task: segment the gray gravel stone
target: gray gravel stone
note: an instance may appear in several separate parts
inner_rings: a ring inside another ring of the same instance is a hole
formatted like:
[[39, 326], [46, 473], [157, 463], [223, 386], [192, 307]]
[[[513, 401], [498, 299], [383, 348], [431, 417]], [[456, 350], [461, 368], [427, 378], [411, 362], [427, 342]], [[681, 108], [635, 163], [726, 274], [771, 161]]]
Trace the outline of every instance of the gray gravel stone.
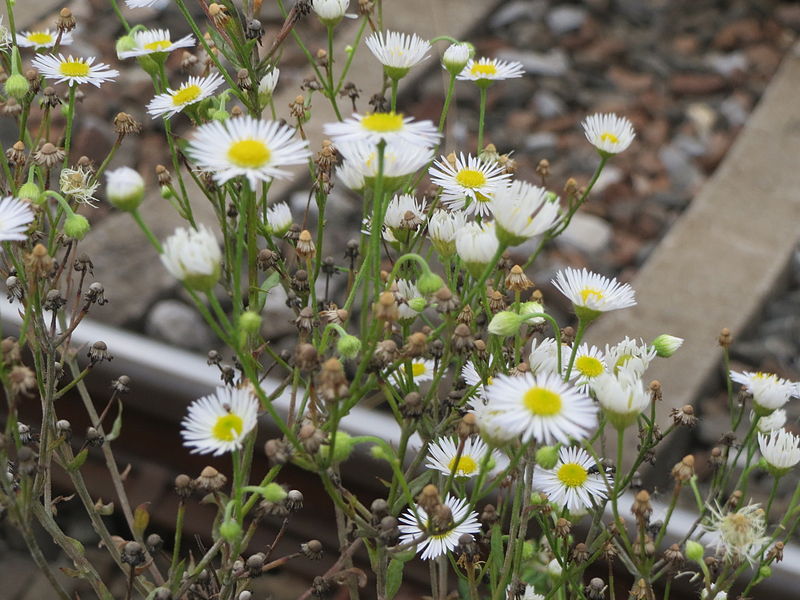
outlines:
[[659, 152], [659, 158], [666, 169], [673, 183], [674, 187], [680, 190], [688, 190], [693, 188], [701, 182], [703, 177], [700, 171], [692, 162], [684, 149], [675, 144], [670, 144], [662, 148]]
[[509, 61], [519, 61], [523, 66], [528, 75], [552, 76], [554, 77], [563, 76], [568, 70], [570, 66], [570, 62], [567, 54], [562, 48], [554, 48], [548, 52], [543, 53], [528, 51], [513, 50], [507, 49], [498, 53], [498, 58]]
[[542, 90], [536, 92], [533, 99], [534, 106], [539, 116], [544, 119], [551, 119], [562, 115], [566, 113], [567, 109], [565, 102], [555, 93], [549, 90]]
[[578, 29], [586, 22], [587, 10], [579, 6], [565, 5], [553, 8], [547, 15], [546, 20], [548, 26], [555, 35], [561, 35]]
[[555, 150], [558, 139], [556, 134], [549, 132], [540, 132], [529, 135], [525, 138], [524, 145], [526, 150], [533, 153], [551, 152]]
[[147, 335], [163, 340], [176, 346], [200, 351], [207, 350], [212, 345], [214, 336], [195, 308], [188, 305], [178, 300], [169, 300], [158, 301], [148, 312], [145, 328]]
[[559, 246], [568, 246], [576, 249], [590, 256], [606, 251], [610, 248], [612, 236], [612, 228], [606, 221], [599, 217], [587, 213], [577, 212], [573, 217], [567, 229], [555, 240]]
[[547, 7], [547, 2], [543, 0], [518, 0], [505, 4], [496, 11], [489, 22], [489, 28], [498, 29], [523, 20], [540, 20], [545, 14]]

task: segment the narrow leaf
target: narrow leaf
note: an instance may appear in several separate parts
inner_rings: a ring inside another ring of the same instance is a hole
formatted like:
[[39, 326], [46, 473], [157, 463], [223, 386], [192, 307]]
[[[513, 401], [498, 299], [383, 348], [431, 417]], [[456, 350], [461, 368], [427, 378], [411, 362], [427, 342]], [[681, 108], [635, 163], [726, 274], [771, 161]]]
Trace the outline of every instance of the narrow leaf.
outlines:
[[150, 502], [138, 505], [134, 512], [134, 520], [133, 527], [135, 536], [138, 537], [142, 536], [149, 523], [150, 517], [147, 507]]

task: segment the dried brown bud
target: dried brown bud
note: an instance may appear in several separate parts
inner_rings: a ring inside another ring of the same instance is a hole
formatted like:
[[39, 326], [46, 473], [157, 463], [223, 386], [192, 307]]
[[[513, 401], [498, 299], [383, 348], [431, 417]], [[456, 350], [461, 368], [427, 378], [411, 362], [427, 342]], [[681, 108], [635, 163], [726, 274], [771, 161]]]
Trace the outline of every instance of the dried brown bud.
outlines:
[[514, 265], [509, 272], [505, 280], [505, 286], [510, 290], [516, 292], [521, 292], [533, 287], [533, 283], [527, 276], [520, 265]]
[[421, 332], [416, 332], [408, 336], [406, 343], [401, 350], [401, 356], [409, 358], [415, 358], [423, 356], [427, 349], [427, 336]]
[[718, 340], [718, 344], [723, 347], [726, 348], [730, 346], [732, 342], [732, 335], [730, 329], [726, 328], [723, 328], [720, 333]]
[[453, 348], [457, 353], [464, 354], [471, 352], [474, 348], [474, 338], [468, 325], [461, 323], [455, 328], [452, 338]]
[[465, 440], [471, 436], [479, 433], [479, 429], [477, 423], [477, 419], [473, 413], [468, 413], [463, 416], [456, 426], [456, 433], [460, 439]]
[[219, 491], [225, 485], [227, 478], [213, 467], [209, 466], [205, 466], [198, 477], [194, 481], [194, 485], [195, 489], [204, 494]]
[[297, 345], [294, 355], [294, 360], [295, 364], [301, 371], [308, 372], [314, 371], [318, 368], [320, 358], [314, 346], [308, 343], [302, 343]]
[[333, 357], [323, 363], [318, 379], [318, 389], [319, 393], [326, 402], [334, 402], [346, 396], [349, 392], [349, 385], [342, 365], [338, 358]]
[[69, 8], [63, 7], [56, 22], [56, 28], [59, 32], [64, 33], [71, 31], [76, 27], [76, 21], [72, 13]]
[[631, 512], [636, 516], [637, 520], [646, 521], [652, 513], [653, 509], [650, 500], [650, 494], [645, 490], [640, 490], [636, 495], [632, 506], [631, 507]]
[[536, 168], [536, 173], [543, 179], [547, 178], [550, 174], [550, 162], [546, 159], [541, 159], [538, 164]]
[[385, 291], [380, 294], [377, 302], [373, 304], [373, 310], [375, 318], [389, 323], [397, 321], [399, 317], [399, 310], [396, 302], [394, 293], [390, 291]]
[[124, 112], [119, 112], [115, 117], [113, 122], [116, 133], [120, 136], [131, 134], [137, 134], [141, 132], [142, 128], [142, 124], [129, 114]]
[[676, 480], [676, 485], [680, 485], [690, 479], [694, 474], [694, 469], [695, 461], [694, 456], [690, 454], [685, 456], [681, 461], [674, 466], [671, 472], [672, 477]]
[[434, 509], [441, 504], [441, 499], [437, 487], [431, 484], [427, 484], [422, 490], [417, 498], [417, 502], [421, 508], [426, 511], [427, 514], [432, 515]]
[[563, 538], [567, 538], [571, 531], [572, 527], [572, 523], [565, 518], [561, 517], [556, 521], [555, 528], [556, 535], [557, 535]]

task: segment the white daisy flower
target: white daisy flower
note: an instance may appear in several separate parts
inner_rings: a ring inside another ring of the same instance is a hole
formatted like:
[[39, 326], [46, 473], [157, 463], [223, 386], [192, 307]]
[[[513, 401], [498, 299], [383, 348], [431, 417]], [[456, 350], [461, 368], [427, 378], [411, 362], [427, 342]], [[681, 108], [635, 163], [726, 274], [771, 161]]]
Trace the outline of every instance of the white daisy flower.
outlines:
[[441, 135], [432, 122], [428, 120], [415, 122], [411, 117], [406, 117], [401, 113], [388, 112], [388, 113], [377, 112], [364, 115], [353, 114], [351, 118], [346, 119], [342, 122], [328, 123], [324, 125], [324, 132], [338, 147], [345, 143], [361, 141], [365, 141], [376, 144], [382, 140], [388, 143], [401, 140], [418, 147], [430, 147], [437, 144]]
[[145, 183], [138, 171], [126, 166], [111, 170], [106, 171], [106, 195], [109, 202], [114, 206], [122, 210], [130, 211], [138, 207], [141, 203], [143, 199], [145, 191]]
[[451, 164], [444, 155], [440, 160], [436, 161], [429, 171], [431, 181], [442, 188], [441, 200], [444, 205], [452, 209], [463, 209], [468, 214], [475, 213], [482, 216], [490, 215], [490, 204], [496, 191], [504, 187], [511, 175], [504, 172], [503, 168], [496, 163], [484, 162], [479, 158], [471, 155], [465, 156], [461, 154], [455, 158], [455, 164]]
[[[536, 375], [554, 374], [558, 374], [558, 359], [556, 341], [554, 338], [544, 338], [539, 341], [533, 339], [528, 363], [532, 373]], [[568, 358], [570, 349], [569, 346], [562, 344], [561, 352], [562, 358], [562, 365]]]
[[597, 408], [590, 398], [563, 381], [555, 374], [533, 375], [529, 372], [517, 376], [497, 375], [486, 391], [490, 406], [501, 413], [492, 419], [495, 423], [521, 436], [523, 442], [528, 442], [532, 440], [549, 445], [555, 442], [568, 443], [570, 438], [583, 439], [597, 423]]
[[507, 61], [485, 58], [486, 57], [476, 60], [470, 59], [467, 63], [463, 70], [456, 78], [462, 80], [474, 81], [479, 85], [488, 85], [495, 81], [522, 77], [525, 72], [521, 63], [517, 61]]
[[758, 559], [759, 551], [769, 542], [770, 537], [765, 535], [766, 531], [766, 518], [765, 511], [757, 504], [749, 504], [738, 509], [724, 512], [718, 507], [711, 507], [711, 520], [703, 525], [703, 529], [711, 535], [712, 539], [707, 546], [715, 548], [716, 553], [728, 562], [737, 563], [746, 560], [752, 565]]
[[765, 461], [771, 466], [779, 471], [784, 472], [795, 466], [800, 460], [800, 438], [783, 429], [778, 429], [767, 435], [760, 433], [758, 435], [759, 449]]
[[426, 535], [425, 539], [419, 542], [416, 547], [418, 552], [422, 552], [421, 556], [422, 560], [433, 559], [455, 549], [461, 536], [465, 534], [474, 534], [481, 530], [477, 512], [470, 511], [467, 499], [458, 499], [448, 494], [443, 503], [450, 509], [452, 516], [452, 525], [444, 530], [434, 522], [420, 506], [416, 509], [419, 516], [419, 521], [412, 510], [408, 509], [399, 517], [400, 543], [407, 544]]
[[432, 45], [415, 34], [407, 34], [391, 31], [374, 33], [366, 38], [365, 43], [374, 56], [381, 62], [387, 75], [393, 79], [399, 79], [406, 75], [410, 69], [426, 59]]
[[470, 44], [462, 43], [453, 43], [445, 51], [442, 58], [442, 67], [453, 75], [457, 75], [462, 72], [473, 54], [473, 48]]
[[412, 301], [422, 296], [414, 283], [405, 279], [397, 279], [395, 283], [397, 287], [395, 294], [398, 306], [398, 314], [400, 319], [415, 319], [420, 311], [415, 310], [411, 305]]
[[192, 449], [192, 453], [220, 455], [240, 449], [246, 437], [256, 426], [259, 407], [258, 400], [246, 389], [233, 389], [229, 387], [217, 387], [215, 393], [199, 398], [190, 405], [186, 416], [183, 420], [181, 434], [184, 440], [184, 445]]
[[480, 472], [481, 465], [488, 452], [496, 456], [497, 452], [491, 452], [490, 448], [482, 440], [474, 438], [467, 438], [464, 443], [464, 448], [456, 464], [456, 457], [459, 443], [448, 437], [442, 437], [432, 442], [427, 449], [429, 453], [426, 466], [431, 469], [437, 470], [447, 475], [454, 471], [456, 477], [470, 478], [477, 476]]
[[[423, 382], [432, 380], [434, 376], [435, 362], [430, 359], [415, 358], [411, 360], [411, 370], [413, 382], [418, 385]], [[401, 362], [393, 376], [396, 384], [400, 385], [405, 382], [406, 378], [405, 371], [405, 362]]]
[[459, 211], [452, 211], [436, 210], [429, 217], [427, 230], [429, 238], [436, 249], [441, 255], [447, 257], [452, 255], [456, 252], [455, 242], [456, 236], [459, 231], [466, 226], [467, 221], [465, 212]]
[[133, 49], [122, 51], [118, 53], [118, 58], [123, 59], [142, 56], [159, 53], [169, 53], [180, 48], [195, 47], [196, 41], [193, 35], [189, 34], [174, 42], [171, 39], [171, 33], [166, 29], [156, 29], [152, 30], [144, 30], [135, 32], [132, 36], [133, 42]]
[[485, 267], [494, 257], [499, 247], [499, 242], [494, 233], [494, 224], [490, 222], [481, 224], [472, 222], [467, 224], [457, 232], [455, 242], [456, 252], [474, 277], [479, 277]]
[[335, 24], [344, 17], [349, 6], [350, 0], [312, 0], [311, 5], [312, 10], [315, 12], [323, 23], [328, 23]]
[[266, 217], [268, 228], [272, 234], [279, 237], [284, 235], [289, 229], [293, 223], [293, 217], [289, 205], [285, 202], [280, 202], [273, 205], [268, 208]]
[[621, 152], [629, 147], [636, 135], [629, 119], [612, 114], [595, 114], [586, 118], [582, 124], [586, 138], [602, 155], [613, 155]]
[[260, 120], [247, 115], [222, 121], [212, 121], [199, 127], [188, 147], [187, 151], [201, 169], [212, 172], [217, 184], [222, 185], [234, 177], [241, 176], [246, 177], [252, 189], [256, 190], [259, 182], [269, 182], [273, 179], [287, 179], [291, 176], [282, 166], [305, 164], [311, 154], [306, 140], [293, 140], [295, 129], [277, 122]]
[[498, 423], [498, 418], [503, 415], [503, 411], [496, 408], [489, 404], [485, 404], [480, 400], [474, 402], [474, 406], [469, 412], [475, 416], [476, 422], [481, 435], [491, 441], [493, 446], [498, 446], [510, 441], [517, 437], [516, 433], [505, 428], [502, 423]]
[[[594, 345], [590, 346], [586, 343], [582, 343], [577, 349], [570, 377], [576, 380], [576, 385], [583, 388], [583, 392], [595, 380], [606, 372], [606, 366], [605, 359], [602, 352]], [[565, 368], [566, 368], [572, 348], [569, 348], [566, 353], [562, 352], [562, 361]]]
[[[776, 430], [782, 429], [785, 425], [787, 420], [787, 415], [785, 409], [777, 409], [768, 415], [760, 417], [757, 423], [757, 428], [759, 432], [768, 434]], [[756, 417], [755, 411], [750, 411], [750, 421], [752, 422]]]
[[623, 429], [634, 423], [643, 410], [650, 406], [651, 399], [641, 380], [630, 376], [626, 374], [616, 377], [607, 373], [602, 373], [591, 382], [591, 388], [605, 412], [610, 423], [619, 429]]
[[[429, 163], [433, 158], [433, 150], [399, 139], [386, 144], [384, 154], [383, 175], [385, 184], [392, 184], [386, 179], [399, 178], [415, 173]], [[347, 164], [359, 172], [363, 179], [371, 180], [377, 177], [379, 169], [379, 157], [378, 150], [375, 144], [365, 140], [341, 143], [336, 148], [344, 160], [343, 164]]]
[[535, 486], [548, 497], [550, 501], [559, 506], [566, 507], [570, 512], [574, 512], [590, 508], [607, 497], [607, 487], [602, 475], [590, 472], [593, 468], [598, 466], [586, 451], [579, 447], [564, 447], [560, 449], [558, 462], [552, 470], [546, 470], [536, 467], [534, 475]]
[[354, 164], [349, 161], [344, 161], [336, 169], [336, 175], [339, 179], [347, 188], [356, 192], [362, 191], [366, 185], [364, 176], [361, 171]]
[[160, 116], [164, 118], [168, 118], [180, 112], [186, 107], [199, 102], [211, 96], [224, 80], [221, 75], [215, 73], [205, 77], [198, 77], [192, 76], [176, 90], [169, 89], [164, 93], [157, 95], [147, 104], [147, 112], [154, 117]]
[[0, 241], [23, 241], [27, 239], [26, 231], [31, 222], [34, 220], [34, 214], [29, 203], [13, 197], [9, 196], [0, 199]]
[[552, 228], [559, 218], [560, 206], [557, 198], [553, 199], [546, 189], [522, 181], [514, 181], [510, 185], [497, 189], [494, 193], [489, 205], [494, 216], [498, 235], [510, 245], [518, 245], [523, 243], [527, 240], [543, 233]]
[[264, 103], [268, 102], [272, 96], [276, 87], [280, 75], [280, 71], [277, 67], [273, 67], [270, 71], [263, 76], [260, 81], [258, 87], [258, 92], [260, 100]]
[[87, 204], [96, 208], [94, 194], [99, 185], [98, 181], [94, 180], [94, 175], [92, 171], [79, 166], [76, 170], [68, 168], [61, 171], [59, 178], [59, 186], [61, 193], [74, 199], [78, 202]]
[[510, 584], [506, 591], [506, 596], [505, 600], [545, 600], [545, 596], [537, 593], [532, 585], [526, 585], [524, 591], [521, 593], [515, 593]]
[[[59, 34], [49, 29], [35, 31], [24, 31], [17, 34], [17, 44], [21, 47], [30, 47], [36, 50], [54, 47]], [[72, 32], [62, 32], [59, 46], [71, 45], [73, 42]]]
[[756, 405], [756, 412], [760, 414], [769, 414], [772, 410], [783, 407], [792, 396], [797, 396], [797, 389], [794, 383], [770, 373], [760, 372], [742, 372], [730, 371], [730, 376], [733, 381], [745, 387], [753, 395], [753, 400]]
[[572, 303], [577, 313], [587, 319], [594, 319], [602, 312], [630, 307], [636, 304], [634, 290], [627, 284], [620, 283], [615, 279], [609, 278], [589, 271], [585, 269], [577, 270], [569, 267], [556, 273], [556, 279], [552, 281], [556, 288], [564, 294]]
[[626, 336], [623, 340], [612, 346], [606, 345], [605, 350], [606, 363], [611, 374], [618, 376], [623, 372], [627, 372], [632, 376], [641, 378], [651, 363], [657, 356], [657, 349], [641, 340], [630, 339]]
[[[495, 378], [491, 375], [487, 376], [485, 381], [478, 371], [474, 362], [469, 359], [462, 368], [461, 372], [461, 376], [469, 388], [475, 388], [478, 396], [484, 400], [486, 397], [486, 386], [492, 384]], [[493, 354], [488, 367], [491, 371], [494, 360]]]
[[[420, 224], [426, 220], [425, 207], [426, 205], [424, 200], [417, 200], [412, 194], [403, 194], [394, 196], [387, 206], [384, 220], [384, 224], [389, 227], [397, 229], [409, 229], [408, 224], [416, 222]], [[411, 229], [418, 230], [418, 224]]]
[[118, 76], [119, 72], [103, 63], [94, 64], [95, 57], [82, 58], [70, 56], [66, 59], [63, 54], [55, 55], [49, 55], [39, 54], [32, 59], [31, 63], [46, 79], [53, 79], [57, 83], [66, 82], [70, 86], [88, 83], [98, 87], [104, 82], [112, 80]]
[[174, 234], [165, 240], [161, 260], [166, 269], [177, 279], [184, 282], [189, 288], [201, 290], [209, 290], [217, 281], [220, 274], [222, 255], [217, 241], [212, 231], [205, 226], [201, 224], [198, 229], [177, 228]]
[[126, 4], [129, 8], [142, 8], [155, 6], [155, 5], [164, 3], [164, 0], [125, 0]]

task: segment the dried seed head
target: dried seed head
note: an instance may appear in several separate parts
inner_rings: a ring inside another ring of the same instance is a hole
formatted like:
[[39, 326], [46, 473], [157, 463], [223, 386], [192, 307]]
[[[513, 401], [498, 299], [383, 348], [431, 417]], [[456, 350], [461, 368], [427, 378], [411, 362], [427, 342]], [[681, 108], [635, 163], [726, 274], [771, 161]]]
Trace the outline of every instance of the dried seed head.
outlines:
[[387, 515], [380, 520], [379, 527], [379, 540], [388, 546], [396, 544], [400, 536], [400, 532], [397, 519], [391, 515]]
[[539, 176], [543, 178], [547, 178], [550, 174], [550, 162], [546, 159], [541, 159], [538, 164], [536, 168], [536, 172]]
[[423, 356], [427, 350], [427, 336], [421, 332], [416, 332], [408, 336], [406, 343], [401, 350], [401, 356], [408, 358], [417, 358]]
[[491, 290], [488, 295], [489, 303], [489, 308], [493, 313], [497, 313], [505, 310], [506, 306], [506, 300], [504, 295], [500, 292], [496, 290]]
[[174, 481], [174, 486], [176, 493], [181, 500], [185, 500], [191, 495], [193, 490], [191, 478], [185, 474], [179, 474]]
[[23, 110], [23, 106], [12, 96], [9, 96], [6, 100], [5, 104], [3, 105], [2, 112], [6, 115], [11, 117], [15, 117], [21, 114]]
[[422, 398], [420, 394], [416, 392], [410, 392], [405, 397], [399, 408], [400, 411], [403, 416], [408, 419], [417, 419], [423, 412], [424, 406]]
[[676, 480], [676, 485], [680, 485], [690, 479], [694, 474], [695, 461], [694, 456], [690, 454], [685, 456], [681, 461], [674, 466], [671, 472], [672, 477]]
[[16, 338], [8, 337], [0, 341], [0, 357], [5, 364], [15, 364], [21, 361], [21, 354], [19, 344]]
[[471, 325], [474, 317], [472, 308], [468, 305], [465, 305], [458, 315], [457, 320], [460, 324]]
[[323, 552], [323, 548], [322, 544], [319, 540], [313, 539], [305, 543], [301, 544], [301, 550], [302, 554], [311, 560], [321, 560]]
[[129, 541], [122, 547], [121, 558], [122, 562], [126, 563], [134, 567], [143, 564], [145, 560], [145, 555], [144, 548], [137, 541]]
[[76, 21], [72, 13], [69, 8], [63, 7], [56, 22], [56, 27], [59, 32], [64, 33], [71, 31], [76, 27]]
[[399, 317], [399, 309], [395, 298], [395, 294], [390, 291], [385, 291], [380, 294], [377, 302], [373, 303], [373, 311], [376, 319], [389, 323], [397, 321]]
[[471, 413], [468, 413], [463, 416], [456, 426], [456, 433], [460, 439], [465, 440], [471, 436], [479, 434], [479, 428], [477, 424], [477, 420], [475, 414]]
[[298, 433], [298, 438], [301, 444], [309, 454], [316, 454], [316, 453], [327, 438], [324, 431], [315, 427], [311, 422], [306, 422], [301, 427]]
[[563, 538], [567, 538], [571, 532], [572, 524], [570, 521], [562, 517], [557, 520], [555, 527], [555, 530], [557, 535]]
[[370, 506], [370, 511], [376, 521], [379, 521], [389, 514], [389, 507], [388, 503], [385, 499], [379, 498], [373, 501]]
[[229, 15], [227, 13], [227, 8], [221, 4], [215, 3], [208, 4], [208, 13], [211, 18], [213, 23], [218, 27], [224, 27], [230, 19]]
[[155, 172], [157, 177], [157, 181], [159, 186], [169, 186], [172, 184], [172, 180], [171, 175], [168, 169], [163, 165], [160, 164], [155, 167]]
[[678, 544], [672, 544], [664, 553], [664, 559], [674, 568], [679, 566], [684, 562], [684, 557]]
[[427, 514], [432, 515], [435, 508], [441, 505], [441, 499], [437, 487], [432, 484], [428, 484], [421, 491], [417, 499], [417, 503], [425, 510]]
[[48, 253], [47, 249], [42, 243], [37, 243], [32, 250], [26, 257], [26, 264], [33, 278], [43, 277], [49, 274], [52, 270], [54, 262], [52, 257]]
[[87, 355], [90, 359], [91, 364], [94, 365], [103, 361], [109, 361], [113, 360], [113, 356], [108, 351], [107, 345], [102, 341], [95, 341], [92, 345]]
[[266, 560], [266, 554], [259, 552], [249, 556], [245, 562], [245, 567], [252, 578], [261, 575], [261, 570], [264, 565]]
[[466, 354], [470, 352], [474, 349], [474, 338], [468, 325], [461, 323], [456, 326], [452, 337], [453, 349], [460, 354]]
[[715, 446], [712, 449], [709, 456], [709, 461], [711, 465], [715, 467], [720, 465], [724, 463], [723, 453], [721, 448]]
[[50, 169], [63, 161], [65, 157], [64, 151], [53, 144], [48, 142], [43, 144], [39, 150], [34, 153], [33, 158], [34, 162], [38, 165]]
[[160, 535], [153, 533], [148, 535], [145, 541], [145, 545], [150, 553], [155, 553], [159, 551], [163, 545], [163, 540]]
[[602, 579], [597, 577], [591, 579], [585, 590], [589, 600], [604, 600], [607, 587]]
[[25, 144], [21, 141], [17, 141], [14, 145], [5, 152], [9, 163], [14, 166], [22, 166], [26, 162], [25, 151]]
[[182, 71], [186, 72], [190, 72], [198, 61], [197, 57], [188, 51], [184, 50], [182, 54], [181, 62], [180, 66]]
[[32, 396], [37, 387], [36, 377], [34, 372], [29, 368], [23, 365], [14, 365], [8, 373], [9, 386], [12, 394], [16, 396]]
[[139, 134], [142, 129], [142, 124], [129, 114], [124, 112], [119, 112], [115, 117], [113, 122], [115, 131], [120, 137], [130, 134]]
[[265, 271], [272, 269], [277, 265], [280, 258], [278, 253], [266, 248], [259, 251], [257, 258], [257, 263], [260, 270]]
[[676, 425], [681, 425], [689, 427], [695, 426], [698, 420], [695, 415], [693, 407], [687, 404], [680, 408], [672, 409], [670, 415]]
[[56, 92], [55, 88], [51, 86], [46, 86], [43, 90], [43, 95], [40, 101], [40, 105], [42, 109], [50, 109], [54, 108], [62, 103], [61, 99]]
[[24, 296], [24, 288], [17, 276], [10, 276], [6, 279], [7, 297], [10, 303], [16, 300], [21, 300]]
[[453, 514], [451, 508], [445, 504], [438, 504], [428, 513], [431, 515], [430, 520], [430, 528], [434, 534], [450, 530], [453, 526]]
[[303, 508], [304, 497], [302, 493], [298, 490], [292, 488], [287, 494], [286, 498], [284, 499], [284, 503], [290, 512], [297, 512]]
[[315, 371], [319, 366], [320, 357], [313, 345], [306, 343], [297, 344], [294, 355], [294, 363], [300, 370], [307, 373]]
[[300, 259], [308, 261], [313, 260], [316, 254], [316, 248], [311, 233], [307, 230], [302, 230], [299, 235], [295, 249], [297, 254]]
[[650, 493], [643, 489], [638, 492], [635, 497], [634, 502], [631, 508], [631, 512], [636, 516], [637, 520], [646, 522], [649, 518], [653, 511], [652, 505], [650, 501]]
[[505, 285], [510, 291], [521, 292], [533, 287], [534, 283], [530, 280], [524, 272], [521, 266], [517, 265], [514, 265], [509, 272], [505, 280]]
[[480, 518], [481, 523], [488, 528], [498, 521], [499, 517], [495, 507], [491, 504], [487, 504], [481, 513]]
[[310, 285], [308, 279], [308, 272], [302, 269], [298, 269], [295, 273], [292, 279], [291, 285], [294, 290], [298, 293], [304, 293], [310, 290]]
[[225, 476], [214, 468], [214, 467], [208, 466], [204, 467], [199, 476], [195, 479], [193, 483], [196, 490], [203, 494], [215, 492], [221, 490], [227, 480]]
[[723, 328], [720, 333], [718, 340], [719, 345], [726, 348], [730, 346], [732, 342], [732, 335], [730, 329], [726, 328]]
[[327, 402], [332, 403], [347, 396], [349, 392], [349, 385], [345, 375], [343, 366], [338, 358], [333, 357], [323, 363], [318, 379], [318, 391], [322, 398]]
[[317, 324], [315, 321], [312, 307], [304, 307], [300, 312], [298, 316], [294, 321], [295, 325], [300, 333], [303, 337], [307, 336]]
[[265, 443], [264, 450], [267, 457], [271, 464], [275, 465], [278, 464], [282, 465], [287, 463], [290, 459], [291, 455], [291, 449], [289, 445], [284, 439], [270, 439]]
[[572, 552], [572, 556], [573, 560], [577, 563], [582, 563], [586, 562], [589, 558], [589, 552], [588, 548], [586, 544], [581, 542], [575, 545]]
[[779, 562], [783, 560], [784, 548], [785, 547], [783, 542], [778, 541], [769, 551], [767, 555], [767, 560], [772, 560], [775, 562]]
[[441, 313], [448, 313], [458, 308], [459, 304], [459, 299], [454, 295], [450, 289], [446, 287], [441, 287], [434, 295], [437, 311]]

